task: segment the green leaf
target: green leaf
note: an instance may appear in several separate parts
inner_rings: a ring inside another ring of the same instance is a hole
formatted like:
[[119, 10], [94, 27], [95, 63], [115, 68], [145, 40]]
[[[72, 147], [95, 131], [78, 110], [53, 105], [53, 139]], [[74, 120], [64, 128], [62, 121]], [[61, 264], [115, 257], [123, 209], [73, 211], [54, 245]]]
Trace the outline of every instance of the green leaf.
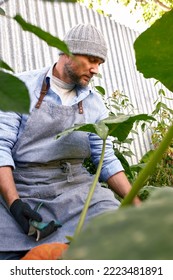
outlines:
[[29, 106], [30, 102], [27, 88], [23, 82], [14, 76], [8, 73], [1, 71], [0, 72], [0, 85], [1, 83], [0, 92], [0, 101], [1, 99], [0, 105], [0, 109], [4, 111], [12, 111], [21, 113], [28, 112], [29, 110]]
[[100, 94], [101, 92], [101, 95], [105, 95], [105, 89], [103, 87], [99, 86], [95, 86], [95, 87], [97, 90], [97, 92], [98, 90]]
[[124, 142], [123, 140], [124, 145], [126, 142], [126, 144], [130, 144], [135, 140], [131, 138], [127, 138]]
[[0, 15], [5, 16], [5, 12], [1, 7], [0, 10]]
[[104, 140], [107, 138], [108, 134], [108, 128], [102, 121], [97, 124], [95, 124], [96, 134], [97, 132], [98, 136]]
[[123, 155], [129, 157], [133, 156], [135, 154], [133, 152], [129, 150], [130, 151], [123, 151]]
[[70, 128], [65, 130], [61, 133], [60, 133], [55, 137], [58, 138], [62, 136], [65, 136], [74, 131], [82, 131], [94, 133], [98, 135], [102, 140], [106, 139], [108, 134], [108, 130], [107, 126], [103, 125], [105, 124], [101, 122], [97, 124], [82, 124], [76, 125]]
[[7, 63], [0, 59], [0, 68], [6, 69], [6, 70], [14, 72], [13, 70]]
[[116, 148], [114, 148], [115, 156], [116, 154], [117, 158], [121, 161], [121, 165], [122, 164], [126, 174], [127, 175], [131, 178], [133, 178], [133, 176], [131, 172], [131, 168], [128, 162], [124, 156], [123, 153], [119, 152], [120, 151]]
[[110, 135], [118, 138], [119, 141], [124, 141], [128, 135], [133, 126], [133, 123], [136, 121], [143, 120], [147, 121], [148, 120], [154, 120], [154, 118], [149, 116], [146, 114], [139, 114], [141, 115], [131, 116], [122, 115], [118, 117], [113, 116], [105, 119], [96, 124], [81, 124], [73, 126], [73, 127], [66, 130], [61, 133], [60, 133], [55, 137], [57, 138], [61, 136], [64, 136], [74, 131], [85, 131], [93, 133], [96, 133], [101, 139], [105, 140], [109, 134]]
[[161, 107], [161, 102], [158, 102], [155, 107], [156, 109], [151, 113], [155, 115], [156, 114], [160, 111]]
[[138, 132], [133, 129], [132, 128], [131, 133], [138, 135]]
[[130, 167], [131, 171], [133, 171], [139, 173], [139, 171], [145, 167], [147, 165], [144, 163], [137, 163], [139, 164], [131, 165]]
[[172, 188], [165, 187], [156, 189], [151, 193], [149, 198], [141, 206], [137, 207], [132, 206], [101, 215], [91, 220], [85, 230], [78, 237], [73, 244], [72, 242], [63, 259], [72, 260], [122, 260], [173, 260], [173, 241], [172, 237], [173, 227], [172, 210], [173, 192]]
[[113, 108], [117, 110], [120, 111], [120, 106], [116, 105], [112, 105], [112, 109]]
[[165, 94], [166, 95], [164, 90], [163, 89], [159, 89], [159, 93], [158, 91], [159, 95], [163, 95], [165, 98]]
[[170, 109], [166, 104], [161, 102], [161, 108], [166, 109], [164, 110], [171, 112], [169, 113], [173, 114], [173, 110]]
[[146, 114], [141, 114], [137, 115], [131, 116], [126, 115], [122, 115], [117, 117], [113, 116], [107, 118], [102, 121], [108, 126], [109, 130], [109, 135], [112, 136], [117, 137], [119, 141], [124, 141], [127, 137], [131, 130], [135, 121], [139, 121], [143, 120], [144, 121], [155, 120], [153, 117], [149, 116]]
[[69, 55], [71, 54], [67, 46], [64, 41], [62, 41], [58, 38], [43, 30], [41, 28], [31, 24], [25, 21], [20, 15], [16, 15], [14, 18], [20, 25], [23, 29], [23, 30], [28, 31], [34, 34], [40, 38], [41, 39], [45, 41], [48, 45], [56, 48], [60, 50]]
[[132, 128], [135, 121], [143, 120], [147, 121], [148, 120], [156, 120], [152, 117], [145, 114], [141, 114], [134, 116], [122, 115], [118, 117], [112, 116], [105, 119], [96, 124], [82, 124], [76, 125], [58, 134], [56, 138], [61, 137], [59, 136], [64, 136], [74, 131], [85, 131], [98, 134], [100, 138], [105, 139], [107, 138], [108, 134], [112, 136], [117, 137], [119, 141], [124, 141], [127, 137]]
[[71, 242], [75, 239], [71, 236], [66, 236], [66, 239], [70, 242]]
[[135, 42], [134, 45], [136, 60], [137, 69], [143, 74], [145, 78], [154, 78], [158, 80], [163, 84], [170, 90], [173, 91], [173, 80], [172, 76], [173, 70], [173, 60], [171, 59], [173, 56], [173, 32], [172, 34], [173, 26], [173, 10], [166, 13], [159, 19], [149, 28], [138, 37]]
[[158, 187], [150, 186], [144, 186], [139, 192], [139, 194], [138, 194], [140, 198], [142, 201], [146, 199], [150, 196], [153, 191], [158, 190]]
[[150, 149], [152, 150], [147, 151], [142, 157], [140, 161], [141, 163], [145, 163], [149, 161], [150, 160], [152, 155], [153, 155], [154, 151], [155, 150]]

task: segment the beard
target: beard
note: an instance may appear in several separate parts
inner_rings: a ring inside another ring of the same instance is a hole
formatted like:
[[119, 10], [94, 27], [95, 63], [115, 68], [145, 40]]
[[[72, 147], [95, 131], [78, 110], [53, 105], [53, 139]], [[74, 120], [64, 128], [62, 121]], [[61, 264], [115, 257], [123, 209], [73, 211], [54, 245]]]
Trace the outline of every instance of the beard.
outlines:
[[88, 81], [83, 81], [81, 80], [81, 76], [79, 76], [76, 72], [75, 74], [74, 68], [73, 70], [70, 64], [71, 63], [66, 63], [64, 66], [64, 70], [65, 74], [69, 77], [67, 78], [70, 78], [72, 84], [74, 84], [78, 86], [84, 87], [88, 85], [90, 80]]

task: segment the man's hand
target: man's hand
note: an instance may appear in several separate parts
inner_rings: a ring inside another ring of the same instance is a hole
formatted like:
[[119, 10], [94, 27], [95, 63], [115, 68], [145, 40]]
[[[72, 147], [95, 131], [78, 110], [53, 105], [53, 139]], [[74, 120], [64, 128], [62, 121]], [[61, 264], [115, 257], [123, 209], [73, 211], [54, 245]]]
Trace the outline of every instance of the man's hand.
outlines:
[[30, 227], [29, 220], [31, 219], [35, 220], [41, 223], [42, 219], [41, 215], [37, 212], [35, 210], [31, 209], [30, 205], [28, 203], [24, 203], [21, 199], [16, 199], [12, 204], [10, 207], [10, 211], [11, 213], [15, 219], [19, 224], [22, 228], [25, 233], [28, 234], [29, 230], [29, 225]]
[[133, 205], [137, 206], [141, 205], [142, 201], [141, 200], [137, 195], [133, 200], [132, 204], [133, 202]]

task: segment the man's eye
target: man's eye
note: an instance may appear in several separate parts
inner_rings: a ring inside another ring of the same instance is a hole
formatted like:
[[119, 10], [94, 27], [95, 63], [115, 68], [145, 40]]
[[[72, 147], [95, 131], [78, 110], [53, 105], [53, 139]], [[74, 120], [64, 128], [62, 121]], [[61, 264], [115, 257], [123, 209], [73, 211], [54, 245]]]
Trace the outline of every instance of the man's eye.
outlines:
[[89, 58], [89, 61], [93, 63], [97, 61], [96, 60], [95, 58]]
[[97, 58], [93, 57], [90, 57], [89, 60], [89, 62], [94, 63], [99, 63], [100, 62]]
[[89, 62], [92, 63], [98, 63], [96, 64], [100, 65], [104, 62], [100, 59], [95, 57], [89, 57]]

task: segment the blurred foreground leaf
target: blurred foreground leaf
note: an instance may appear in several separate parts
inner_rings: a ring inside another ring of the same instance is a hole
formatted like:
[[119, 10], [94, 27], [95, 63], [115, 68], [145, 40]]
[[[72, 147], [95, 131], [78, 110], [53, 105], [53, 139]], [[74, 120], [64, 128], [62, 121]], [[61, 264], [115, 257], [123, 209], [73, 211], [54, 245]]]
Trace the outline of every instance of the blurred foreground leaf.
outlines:
[[164, 188], [158, 189], [151, 193], [150, 197], [139, 207], [130, 206], [108, 213], [99, 216], [90, 221], [86, 228], [78, 237], [78, 239], [71, 243], [70, 247], [65, 255], [65, 259], [72, 260], [70, 259], [79, 260], [128, 260], [173, 260], [173, 241], [172, 237], [173, 227], [172, 211], [173, 189], [166, 187]]
[[0, 59], [0, 69], [3, 68], [1, 69], [6, 69], [6, 70], [14, 72], [13, 70], [7, 63]]
[[25, 21], [20, 15], [16, 15], [14, 18], [20, 25], [21, 26], [23, 30], [28, 31], [34, 34], [38, 37], [46, 42], [49, 46], [54, 47], [62, 51], [67, 54], [70, 54], [70, 52], [67, 46], [64, 41], [62, 41], [58, 38], [43, 30], [41, 28], [31, 24]]
[[173, 91], [173, 79], [172, 75], [173, 71], [173, 59], [172, 61], [173, 53], [173, 10], [166, 13], [159, 19], [149, 28], [139, 36], [136, 40], [134, 44], [136, 59], [137, 70], [143, 74], [145, 78], [154, 78], [158, 80], [163, 84], [170, 90]]
[[22, 113], [27, 112], [29, 111], [29, 107], [30, 101], [28, 91], [24, 83], [20, 80], [14, 76], [8, 73], [1, 71], [0, 72], [0, 85], [1, 83], [0, 92], [0, 110], [7, 111], [12, 111]]

